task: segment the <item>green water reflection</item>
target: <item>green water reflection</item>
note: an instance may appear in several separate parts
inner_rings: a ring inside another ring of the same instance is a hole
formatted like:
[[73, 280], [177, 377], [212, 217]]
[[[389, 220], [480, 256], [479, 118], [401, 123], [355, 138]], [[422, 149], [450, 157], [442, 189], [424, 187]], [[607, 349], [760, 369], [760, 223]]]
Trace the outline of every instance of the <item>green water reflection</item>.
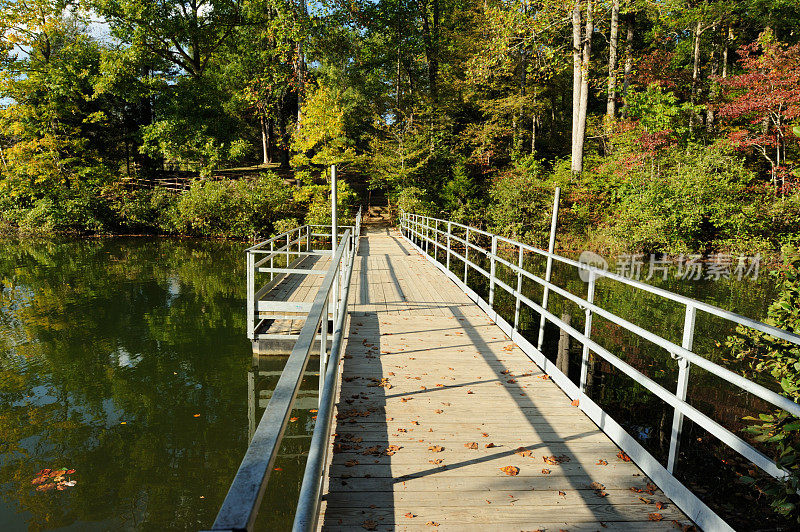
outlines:
[[[116, 238], [110, 239], [0, 242], [0, 519], [1, 530], [51, 529], [108, 530], [180, 529], [195, 530], [210, 526], [247, 446], [249, 431], [259, 419], [285, 358], [254, 361], [244, 331], [243, 244], [222, 242]], [[284, 452], [273, 475], [262, 522], [266, 525], [286, 525], [291, 512], [273, 509], [293, 507], [313, 419], [310, 411], [317, 378], [309, 375], [297, 421], [290, 426]], [[41, 469], [74, 469], [75, 486], [38, 492], [32, 481]]]

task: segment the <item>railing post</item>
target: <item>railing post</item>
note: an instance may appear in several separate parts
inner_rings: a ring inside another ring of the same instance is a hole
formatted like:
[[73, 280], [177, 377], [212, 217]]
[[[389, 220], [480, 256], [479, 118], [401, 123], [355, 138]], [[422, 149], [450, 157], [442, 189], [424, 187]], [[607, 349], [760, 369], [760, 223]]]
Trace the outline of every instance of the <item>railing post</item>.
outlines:
[[247, 298], [247, 334], [249, 339], [254, 340], [255, 338], [255, 265], [254, 267], [255, 260], [253, 252], [246, 252]]
[[274, 241], [270, 241], [270, 280], [273, 280], [275, 275], [274, 270]]
[[435, 224], [433, 229], [434, 245], [434, 261], [438, 261], [437, 257], [438, 253], [438, 220], [439, 219], [435, 220]]
[[[545, 277], [545, 281], [549, 283], [551, 279], [553, 261], [552, 256], [554, 252], [557, 220], [560, 194], [560, 188], [556, 186], [554, 200], [551, 223], [550, 236], [548, 249], [549, 253], [547, 260], [546, 272]], [[540, 325], [537, 345], [537, 349], [541, 352], [543, 344], [546, 319], [543, 313], [540, 318]], [[543, 288], [542, 309], [547, 310], [549, 292], [549, 288], [545, 285]]]
[[327, 343], [328, 329], [328, 314], [327, 309], [329, 301], [327, 299], [324, 306], [323, 304], [323, 313], [320, 330], [320, 349], [319, 353], [320, 359], [319, 394], [318, 401], [318, 405], [321, 405], [322, 395], [325, 382], [324, 383], [324, 378], [326, 367]]
[[[683, 424], [683, 414], [675, 408], [673, 419], [670, 441], [667, 470], [672, 474], [677, 460], [682, 432]], [[690, 351], [693, 349], [693, 340], [695, 328], [696, 314], [696, 307], [687, 304], [686, 309], [682, 343], [682, 347]], [[688, 388], [688, 381], [690, 370], [690, 362], [684, 358], [678, 358], [679, 372], [677, 382], [676, 396], [685, 402]]]
[[492, 307], [493, 305], [495, 290], [496, 264], [497, 244], [497, 236], [492, 234], [492, 239], [490, 261], [490, 276], [489, 299], [489, 306]]
[[451, 240], [452, 226], [450, 220], [447, 223], [447, 249], [446, 266], [448, 271], [450, 271], [450, 266], [451, 244]]
[[465, 234], [465, 240], [464, 263], [464, 285], [467, 286], [468, 268], [468, 264], [469, 242], [469, 227], [467, 227]]
[[310, 235], [311, 231], [310, 229], [310, 225], [306, 225], [306, 250], [307, 252], [311, 252], [311, 244], [310, 239], [311, 241]]
[[289, 268], [290, 261], [291, 237], [291, 232], [288, 232], [286, 236], [286, 254], [285, 252], [286, 260], [286, 268]]
[[521, 304], [520, 293], [521, 295], [523, 277], [521, 271], [523, 269], [524, 255], [524, 249], [520, 243], [519, 248], [518, 267], [520, 271], [517, 272], [517, 294], [515, 297], [515, 304], [514, 327], [515, 332], [518, 329]]
[[426, 255], [429, 255], [430, 243], [430, 230], [429, 221], [426, 216], [424, 223], [424, 227], [425, 251]]
[[[589, 349], [588, 345], [584, 343], [583, 347], [582, 356], [581, 374], [579, 383], [580, 391], [585, 393], [589, 372]], [[587, 300], [588, 303], [593, 304], [595, 291], [596, 277], [594, 270], [590, 270], [589, 274]], [[585, 320], [584, 335], [588, 338], [590, 337], [592, 328], [592, 311], [588, 307], [585, 311]]]

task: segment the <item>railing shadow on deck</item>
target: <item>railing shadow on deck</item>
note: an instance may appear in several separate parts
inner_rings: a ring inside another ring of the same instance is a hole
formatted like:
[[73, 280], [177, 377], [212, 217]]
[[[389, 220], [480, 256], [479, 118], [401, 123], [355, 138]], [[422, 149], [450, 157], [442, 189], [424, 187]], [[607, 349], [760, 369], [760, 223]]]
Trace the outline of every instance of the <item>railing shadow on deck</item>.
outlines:
[[[695, 494], [672, 475], [677, 460], [684, 417], [688, 418], [766, 473], [778, 479], [788, 474], [753, 446], [687, 402], [689, 369], [692, 364], [800, 418], [800, 405], [697, 354], [692, 351], [696, 313], [701, 311], [800, 346], [800, 336], [684, 296], [679, 295], [506, 238], [455, 222], [402, 212], [400, 226], [403, 237], [469, 296], [572, 399], [578, 399], [580, 408], [695, 522], [704, 529], [732, 530], [730, 526]], [[601, 358], [645, 388], [674, 409], [668, 461], [665, 467], [586, 394], [590, 353]], [[594, 288], [598, 278], [606, 278], [683, 305], [686, 309], [682, 345], [677, 345], [594, 304]], [[677, 362], [679, 369], [677, 390], [673, 392], [660, 385], [591, 339], [591, 318], [595, 314], [666, 350]], [[542, 353], [545, 324], [550, 322], [583, 344], [580, 380], [577, 386]], [[588, 274], [588, 294], [584, 299], [549, 281], [553, 261], [575, 268]], [[587, 314], [583, 331], [579, 331], [547, 310], [547, 298], [550, 291], [579, 306]], [[539, 338], [536, 346], [518, 330], [521, 304], [540, 317]], [[492, 305], [497, 287], [515, 298], [514, 323], [509, 323]], [[524, 269], [524, 253], [546, 258], [548, 268], [544, 279]], [[522, 292], [523, 279], [543, 288], [544, 296], [541, 304], [533, 301]], [[489, 284], [488, 302], [469, 281], [471, 272], [487, 280]], [[516, 288], [504, 282], [495, 273], [498, 264], [516, 274]], [[499, 244], [518, 251], [518, 261], [505, 260], [498, 252]], [[452, 272], [451, 261], [464, 263], [463, 277]], [[476, 256], [488, 260], [490, 264], [488, 271], [477, 263]], [[486, 243], [478, 246], [476, 235]]]
[[[370, 373], [368, 366], [374, 367], [376, 376], [382, 374], [382, 361], [379, 356], [369, 357], [362, 356], [369, 351], [361, 348], [361, 339], [368, 339], [376, 344], [380, 353], [380, 323], [377, 312], [360, 312], [352, 314], [348, 339], [348, 354], [344, 358], [342, 366], [342, 375], [357, 375], [362, 376]], [[349, 393], [347, 383], [342, 382], [340, 401], [338, 406], [340, 418], [337, 422], [337, 432], [334, 442], [334, 457], [341, 446], [368, 447], [378, 446], [382, 450], [387, 449], [389, 445], [389, 426], [385, 416], [381, 416], [381, 421], [369, 423], [371, 439], [362, 441], [360, 446], [353, 442], [354, 435], [347, 430], [348, 420], [347, 415], [350, 410], [354, 412], [361, 408], [355, 401], [356, 397], [346, 395]], [[379, 489], [373, 490], [382, 494], [381, 510], [394, 511], [394, 501], [391, 462], [373, 463], [371, 477]], [[350, 470], [332, 460], [329, 463], [328, 481], [332, 487], [336, 483], [345, 486], [353, 482], [358, 482], [357, 478], [350, 479], [344, 471]], [[372, 387], [369, 399], [369, 407], [380, 411], [386, 408], [387, 389], [383, 387]], [[321, 522], [329, 525], [336, 522], [326, 514], [320, 516]], [[358, 334], [362, 331], [368, 331], [368, 335]], [[352, 353], [363, 349], [363, 353]], [[347, 405], [348, 399], [353, 404]]]

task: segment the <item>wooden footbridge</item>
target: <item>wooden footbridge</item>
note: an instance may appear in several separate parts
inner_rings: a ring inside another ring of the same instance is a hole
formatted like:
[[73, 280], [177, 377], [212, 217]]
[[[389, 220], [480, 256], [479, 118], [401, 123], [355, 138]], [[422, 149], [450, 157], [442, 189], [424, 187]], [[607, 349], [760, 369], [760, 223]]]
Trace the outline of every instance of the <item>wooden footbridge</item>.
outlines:
[[[305, 226], [248, 249], [248, 332], [256, 347], [286, 334], [294, 347], [212, 530], [251, 530], [300, 384], [313, 353], [320, 353], [320, 404], [294, 525], [294, 530], [630, 530], [687, 529], [730, 530], [729, 525], [671, 473], [679, 454], [683, 419], [689, 418], [765, 472], [780, 479], [783, 471], [746, 441], [685, 402], [690, 365], [696, 365], [778, 407], [798, 415], [798, 405], [707, 360], [692, 351], [695, 314], [704, 311], [800, 344], [800, 337], [713, 307], [454, 222], [404, 214], [399, 227], [361, 233], [360, 221], [337, 232], [337, 245], [330, 246], [331, 228]], [[669, 458], [663, 462], [654, 457], [584, 393], [591, 374], [590, 355], [607, 361], [674, 408]], [[682, 344], [674, 344], [593, 304], [594, 284], [600, 276], [686, 305]], [[680, 369], [677, 387], [669, 391], [591, 340], [591, 316], [601, 316], [670, 351]], [[543, 323], [551, 322], [584, 345], [581, 378], [572, 380], [541, 353], [541, 334], [538, 345], [519, 332], [520, 308], [532, 309]], [[587, 294], [573, 295], [549, 280], [553, 260], [588, 271]], [[548, 293], [575, 300], [587, 314], [580, 331], [547, 311]], [[530, 273], [523, 265], [530, 254], [546, 258], [545, 274]], [[510, 313], [495, 310], [496, 290], [512, 295]], [[524, 282], [544, 286], [543, 300], [533, 301], [522, 287]]]

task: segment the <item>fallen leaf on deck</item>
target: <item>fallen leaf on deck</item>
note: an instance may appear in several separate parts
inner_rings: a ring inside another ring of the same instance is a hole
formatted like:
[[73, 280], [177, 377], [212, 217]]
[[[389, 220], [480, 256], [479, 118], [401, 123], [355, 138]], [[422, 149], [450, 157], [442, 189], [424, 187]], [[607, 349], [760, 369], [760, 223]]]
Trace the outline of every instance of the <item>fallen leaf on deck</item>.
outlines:
[[657, 509], [661, 510], [664, 508], [664, 504], [660, 501], [657, 501], [655, 504]]
[[400, 450], [403, 447], [396, 445], [391, 445], [386, 448], [386, 454], [389, 456], [393, 455], [396, 451]]
[[489, 437], [489, 434], [485, 432], [483, 432], [480, 434], [484, 437]]
[[439, 409], [438, 409], [434, 411], [436, 412], [435, 413], [439, 414], [443, 413], [443, 410]]
[[663, 517], [660, 513], [652, 513], [648, 514], [648, 519], [651, 521], [660, 521], [664, 518]]
[[571, 402], [571, 406], [577, 407], [578, 405], [579, 407], [579, 401], [580, 400], [576, 399]]
[[442, 463], [443, 461], [443, 459], [437, 459], [433, 460], [429, 460], [429, 463], [436, 465], [438, 465]]
[[547, 475], [549, 475], [551, 472], [551, 470], [547, 469], [542, 469], [542, 474]]
[[405, 514], [404, 513], [404, 517], [408, 518], [412, 518], [416, 517], [416, 515], [410, 512], [409, 512]]
[[375, 530], [377, 526], [377, 522], [369, 520], [365, 520], [362, 524], [362, 528], [366, 529], [367, 530]]
[[518, 467], [512, 466], [506, 466], [499, 469], [502, 471], [507, 475], [510, 476], [514, 476], [518, 475], [520, 470]]
[[491, 448], [495, 447], [495, 444], [493, 443], [487, 443], [485, 446], [485, 448]]
[[523, 457], [532, 457], [532, 451], [528, 450], [523, 447], [520, 447], [516, 449], [515, 453]]
[[624, 451], [620, 451], [617, 453], [617, 457], [626, 462], [630, 462], [632, 460], [631, 459]]
[[608, 465], [608, 463], [607, 461], [603, 459], [599, 459], [596, 463], [596, 465], [604, 465], [602, 466]]
[[465, 443], [464, 446], [469, 449], [478, 449], [478, 444], [475, 442], [467, 442], [469, 443]]
[[557, 493], [561, 496], [566, 497], [566, 493], [564, 491], [560, 491]]
[[442, 452], [444, 449], [444, 447], [436, 445], [432, 445], [427, 448], [431, 451], [436, 452]]
[[433, 526], [439, 527], [439, 523], [432, 521], [430, 521], [426, 523], [426, 525]]

